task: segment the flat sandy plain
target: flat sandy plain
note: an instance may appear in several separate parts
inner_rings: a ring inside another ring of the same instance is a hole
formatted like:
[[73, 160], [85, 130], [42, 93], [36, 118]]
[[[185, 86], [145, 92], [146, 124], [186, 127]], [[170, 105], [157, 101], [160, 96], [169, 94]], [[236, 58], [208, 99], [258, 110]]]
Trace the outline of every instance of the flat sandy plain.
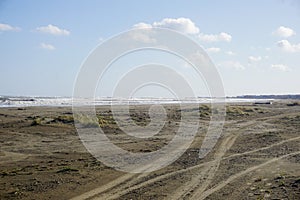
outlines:
[[[198, 159], [198, 151], [207, 129], [210, 116], [210, 108], [205, 105], [190, 105], [191, 110], [200, 108], [200, 126], [194, 141], [187, 151], [177, 160], [172, 164], [160, 170], [149, 173], [134, 174], [121, 172], [106, 166], [91, 156], [80, 141], [73, 123], [72, 111], [70, 107], [44, 107], [0, 108], [0, 199], [169, 199], [300, 199], [300, 106], [296, 104], [287, 105], [288, 101], [277, 101], [270, 105], [255, 105], [251, 103], [235, 104], [228, 104], [226, 121], [222, 135], [214, 149], [203, 159]], [[134, 152], [145, 152], [154, 151], [169, 143], [176, 132], [180, 121], [180, 111], [178, 105], [167, 105], [168, 121], [159, 134], [147, 139], [138, 139], [130, 138], [119, 129], [112, 117], [108, 107], [103, 106], [96, 109], [100, 125], [112, 142], [126, 150]], [[148, 106], [132, 106], [130, 116], [137, 124], [144, 126], [149, 123]]]

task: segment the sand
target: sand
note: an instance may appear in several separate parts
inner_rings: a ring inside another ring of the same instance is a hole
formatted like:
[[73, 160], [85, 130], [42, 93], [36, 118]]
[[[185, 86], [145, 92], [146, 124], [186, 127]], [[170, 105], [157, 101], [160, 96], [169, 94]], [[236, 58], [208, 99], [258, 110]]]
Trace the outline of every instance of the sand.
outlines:
[[[201, 106], [200, 127], [192, 144], [186, 152], [177, 160], [169, 166], [154, 172], [136, 174], [121, 172], [105, 165], [95, 159], [85, 148], [79, 138], [75, 128], [70, 107], [37, 107], [15, 108], [0, 108], [0, 199], [300, 199], [300, 106], [291, 104], [285, 101], [277, 101], [271, 105], [255, 105], [248, 103], [227, 105], [226, 121], [222, 135], [214, 149], [204, 159], [199, 159], [198, 152], [208, 127], [210, 116], [209, 108]], [[174, 137], [180, 121], [180, 111], [178, 105], [167, 105], [168, 119], [160, 134], [146, 139], [133, 139], [122, 132], [114, 121], [107, 106], [97, 107], [97, 113], [100, 124], [108, 137], [117, 145], [124, 149], [134, 152], [148, 152], [157, 150], [166, 145]], [[131, 106], [130, 117], [141, 126], [145, 126], [149, 123], [148, 106]], [[191, 110], [198, 109], [199, 105], [190, 105]]]

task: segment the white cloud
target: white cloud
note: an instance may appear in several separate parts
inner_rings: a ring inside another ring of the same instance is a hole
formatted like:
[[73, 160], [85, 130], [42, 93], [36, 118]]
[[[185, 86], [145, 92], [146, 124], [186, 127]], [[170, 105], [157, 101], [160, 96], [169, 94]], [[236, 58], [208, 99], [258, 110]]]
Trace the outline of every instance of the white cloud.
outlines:
[[250, 64], [261, 61], [262, 59], [262, 57], [260, 56], [254, 57], [256, 56], [249, 56], [248, 59], [248, 61]]
[[282, 40], [277, 42], [277, 46], [281, 48], [283, 50], [287, 52], [292, 52], [290, 53], [296, 52], [300, 52], [300, 43], [298, 44], [292, 44], [288, 41], [286, 40]]
[[209, 53], [217, 53], [221, 51], [221, 49], [216, 47], [210, 47], [212, 48], [208, 48], [205, 50]]
[[14, 27], [8, 24], [6, 24], [0, 23], [0, 31], [18, 31], [22, 30], [18, 27]]
[[46, 33], [54, 35], [70, 35], [70, 31], [66, 30], [67, 29], [62, 29], [56, 26], [50, 24], [47, 26], [38, 27], [35, 29], [39, 32]]
[[134, 25], [133, 28], [167, 28], [180, 32], [197, 36], [201, 41], [210, 42], [215, 42], [224, 41], [229, 42], [232, 40], [232, 36], [228, 33], [222, 32], [218, 34], [205, 34], [200, 32], [200, 30], [191, 19], [187, 18], [176, 18], [178, 19], [170, 18], [165, 18], [158, 22], [153, 22], [152, 24], [144, 23], [139, 23]]
[[44, 43], [41, 43], [40, 46], [41, 48], [49, 50], [55, 50], [55, 47], [53, 45]]
[[245, 68], [241, 63], [237, 61], [229, 60], [230, 61], [226, 61], [219, 63], [219, 66], [232, 69], [240, 70], [244, 70]]
[[221, 41], [230, 42], [232, 40], [232, 36], [227, 33], [222, 32], [218, 34], [206, 34], [200, 33], [198, 36], [198, 37], [201, 41], [210, 42], [217, 42]]
[[163, 28], [167, 28], [178, 31], [183, 33], [190, 34], [195, 34], [199, 33], [199, 28], [188, 18], [176, 18], [178, 19], [170, 18], [166, 18], [158, 22], [154, 22], [151, 26], [151, 24], [143, 23], [139, 23], [134, 25], [133, 28], [150, 28], [154, 27]]
[[152, 28], [152, 25], [151, 24], [143, 23], [140, 23], [136, 24], [132, 27], [135, 28]]
[[156, 43], [156, 39], [151, 36], [150, 32], [142, 30], [143, 31], [134, 31], [130, 33], [130, 38], [136, 41], [142, 42], [145, 43]]
[[162, 20], [163, 21], [153, 23], [153, 27], [157, 27], [166, 28], [172, 29], [183, 33], [190, 34], [195, 34], [199, 33], [199, 28], [188, 18], [179, 18], [175, 19], [171, 18], [166, 18]]
[[277, 29], [277, 30], [273, 32], [273, 35], [280, 36], [278, 37], [283, 37], [285, 38], [290, 37], [297, 34], [296, 33], [293, 29], [287, 27], [281, 26]]
[[100, 43], [101, 43], [105, 40], [104, 39], [103, 37], [99, 37], [97, 41]]
[[231, 51], [227, 51], [226, 54], [232, 56], [236, 55], [237, 54]]
[[281, 71], [285, 72], [290, 71], [290, 68], [288, 66], [281, 64], [272, 64], [271, 67], [271, 69], [279, 71]]
[[210, 62], [209, 56], [208, 58], [205, 54], [204, 55], [202, 51], [197, 51], [187, 56], [186, 58], [190, 63], [198, 65], [200, 64], [202, 68], [209, 67], [211, 64], [211, 60]]

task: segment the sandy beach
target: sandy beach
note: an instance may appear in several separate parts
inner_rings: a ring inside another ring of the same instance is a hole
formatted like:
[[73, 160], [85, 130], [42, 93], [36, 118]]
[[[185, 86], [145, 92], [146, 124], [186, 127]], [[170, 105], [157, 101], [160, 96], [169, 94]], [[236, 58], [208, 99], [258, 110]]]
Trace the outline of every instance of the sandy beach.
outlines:
[[[75, 128], [71, 107], [34, 107], [0, 108], [0, 199], [299, 199], [300, 192], [300, 105], [278, 100], [271, 105], [247, 103], [232, 103], [227, 105], [227, 113], [226, 120], [222, 135], [214, 149], [204, 159], [199, 159], [198, 152], [209, 124], [210, 116], [210, 107], [206, 105], [190, 105], [191, 110], [200, 108], [200, 127], [192, 144], [189, 148], [180, 158], [170, 165], [160, 170], [149, 173], [142, 173], [138, 174], [121, 172], [109, 167], [98, 161], [87, 151], [80, 140]], [[122, 132], [114, 121], [108, 106], [97, 106], [97, 116], [101, 127], [112, 142], [125, 150], [133, 152], [148, 152], [155, 151], [167, 144], [174, 137], [180, 121], [180, 111], [178, 105], [166, 105], [168, 119], [160, 133], [150, 138], [142, 139], [133, 139]], [[139, 126], [145, 126], [149, 123], [148, 106], [144, 105], [131, 106], [130, 116]]]

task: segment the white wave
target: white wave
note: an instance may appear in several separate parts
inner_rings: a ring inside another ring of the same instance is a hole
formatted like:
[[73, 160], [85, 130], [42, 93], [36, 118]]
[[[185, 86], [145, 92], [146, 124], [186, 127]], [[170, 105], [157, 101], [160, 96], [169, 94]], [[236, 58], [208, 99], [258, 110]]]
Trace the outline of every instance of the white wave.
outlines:
[[[162, 104], [185, 103], [210, 103], [215, 101], [210, 98], [187, 98], [182, 100], [178, 100], [169, 98], [131, 98], [133, 99], [115, 98], [105, 97], [93, 99], [74, 99], [73, 103], [73, 98], [69, 97], [17, 97], [11, 96], [7, 97], [3, 96], [0, 96], [0, 107], [17, 107], [40, 106], [72, 106], [73, 104], [78, 105], [124, 105], [131, 104], [129, 105], [148, 104]], [[253, 102], [260, 101], [257, 99], [252, 99], [226, 98], [226, 102]]]

